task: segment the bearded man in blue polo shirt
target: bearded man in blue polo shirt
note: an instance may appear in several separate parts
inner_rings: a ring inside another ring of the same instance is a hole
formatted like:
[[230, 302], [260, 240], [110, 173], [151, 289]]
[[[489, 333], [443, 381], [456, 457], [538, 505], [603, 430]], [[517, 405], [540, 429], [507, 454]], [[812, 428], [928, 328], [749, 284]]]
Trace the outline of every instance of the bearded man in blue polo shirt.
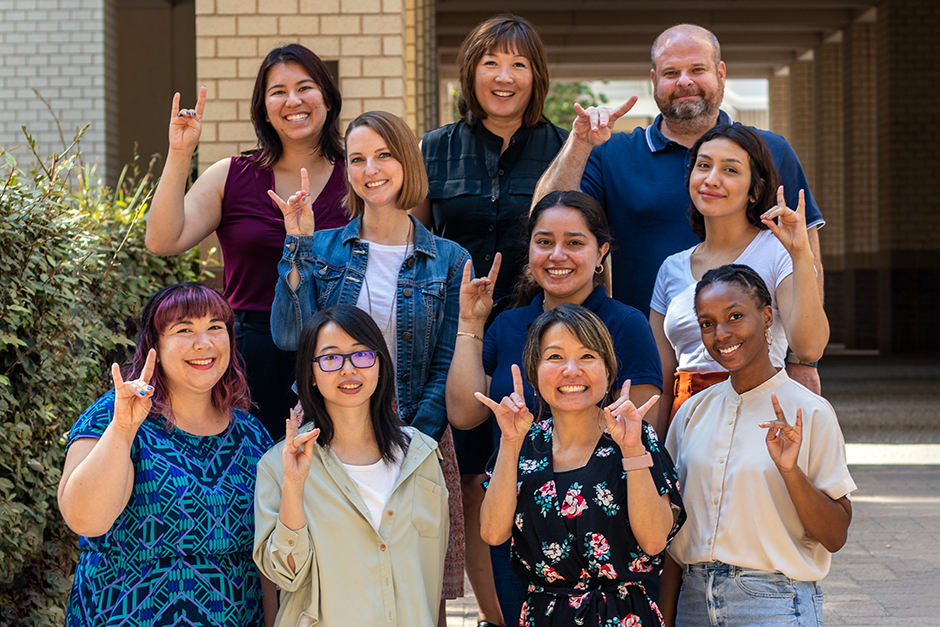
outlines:
[[[661, 113], [649, 127], [612, 135], [613, 124], [635, 105], [635, 96], [614, 112], [604, 107], [575, 107], [578, 114], [566, 143], [540, 179], [532, 203], [553, 190], [579, 189], [595, 197], [606, 209], [617, 248], [611, 258], [613, 297], [647, 313], [658, 269], [666, 257], [700, 243], [700, 239], [692, 233], [687, 213], [692, 202], [685, 184], [689, 148], [707, 131], [718, 124], [732, 123], [729, 115], [720, 110], [727, 68], [720, 58], [720, 44], [712, 32], [697, 25], [681, 24], [666, 30], [653, 41], [651, 78], [655, 100]], [[785, 192], [788, 207], [797, 207], [799, 190], [805, 190], [807, 232], [815, 258], [820, 296], [824, 289], [817, 228], [825, 224], [798, 159], [785, 138], [767, 131], [759, 131], [771, 149]], [[820, 384], [815, 369], [791, 364], [787, 372], [818, 393]]]

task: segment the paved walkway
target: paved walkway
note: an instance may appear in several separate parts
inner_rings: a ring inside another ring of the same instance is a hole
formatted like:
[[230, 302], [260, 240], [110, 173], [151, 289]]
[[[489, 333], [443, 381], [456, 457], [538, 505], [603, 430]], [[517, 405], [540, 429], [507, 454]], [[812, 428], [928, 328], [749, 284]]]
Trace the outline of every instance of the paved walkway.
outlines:
[[[940, 627], [940, 363], [935, 359], [874, 360], [861, 358], [835, 357], [825, 359], [821, 371], [823, 392], [837, 411], [846, 438], [850, 469], [859, 489], [852, 497], [854, 514], [847, 545], [834, 556], [832, 570], [823, 583], [825, 598], [825, 625], [868, 626]], [[448, 627], [475, 627], [476, 607], [472, 594], [448, 604]]]

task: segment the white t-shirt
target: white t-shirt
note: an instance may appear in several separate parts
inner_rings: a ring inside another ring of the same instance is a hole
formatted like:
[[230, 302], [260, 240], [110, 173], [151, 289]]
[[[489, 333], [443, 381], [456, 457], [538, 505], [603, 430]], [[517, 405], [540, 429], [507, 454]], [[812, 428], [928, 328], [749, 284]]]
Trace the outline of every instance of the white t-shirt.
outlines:
[[[675, 350], [679, 371], [694, 372], [712, 372], [725, 370], [709, 356], [702, 342], [700, 329], [694, 307], [694, 297], [696, 282], [691, 270], [691, 256], [696, 246], [668, 257], [663, 263], [658, 273], [651, 302], [651, 309], [665, 316], [664, 325], [665, 335]], [[770, 330], [773, 335], [773, 343], [769, 351], [772, 364], [777, 368], [785, 367], [787, 340], [777, 305], [776, 290], [782, 280], [793, 273], [791, 257], [770, 230], [764, 230], [759, 232], [734, 263], [750, 266], [763, 279], [771, 295], [774, 321]]]
[[357, 301], [356, 306], [370, 315], [381, 330], [390, 354], [393, 368], [396, 372], [397, 381], [397, 305], [398, 279], [402, 263], [412, 245], [386, 245], [369, 242], [369, 256], [363, 285]]
[[371, 514], [374, 525], [376, 529], [380, 528], [385, 506], [399, 477], [404, 456], [399, 454], [394, 463], [390, 464], [383, 459], [369, 465], [358, 465], [342, 464], [359, 491]]

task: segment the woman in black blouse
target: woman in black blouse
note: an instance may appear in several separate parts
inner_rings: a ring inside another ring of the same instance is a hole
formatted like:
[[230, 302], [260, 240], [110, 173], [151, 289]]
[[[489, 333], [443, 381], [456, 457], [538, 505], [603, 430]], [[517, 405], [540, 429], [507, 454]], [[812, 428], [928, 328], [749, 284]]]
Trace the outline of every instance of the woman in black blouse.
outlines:
[[[528, 215], [536, 183], [564, 143], [568, 133], [549, 122], [542, 111], [549, 84], [548, 67], [543, 45], [533, 26], [521, 17], [503, 14], [482, 22], [466, 37], [457, 56], [460, 67], [460, 91], [458, 107], [462, 120], [426, 133], [421, 144], [429, 179], [428, 199], [411, 212], [437, 234], [461, 244], [472, 256], [475, 276], [486, 276], [498, 252], [503, 256], [493, 299], [509, 296], [525, 264], [527, 250], [518, 246], [522, 217]], [[454, 432], [462, 479], [467, 540], [466, 555], [467, 572], [480, 608], [480, 623], [501, 624], [487, 548], [479, 537], [479, 511], [483, 496], [480, 482], [492, 449], [492, 425], [488, 422], [469, 432]]]

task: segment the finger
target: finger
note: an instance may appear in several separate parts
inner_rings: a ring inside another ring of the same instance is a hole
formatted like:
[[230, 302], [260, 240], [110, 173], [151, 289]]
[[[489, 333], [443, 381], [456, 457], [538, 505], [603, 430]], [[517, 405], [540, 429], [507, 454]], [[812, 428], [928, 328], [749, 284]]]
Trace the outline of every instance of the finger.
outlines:
[[785, 415], [779, 403], [775, 394], [772, 394], [771, 398], [774, 411], [778, 419], [783, 422], [788, 424], [786, 420]]
[[521, 370], [517, 364], [513, 364], [511, 367], [513, 378], [513, 385], [514, 393], [517, 394], [520, 398], [524, 398], [524, 393], [523, 380]]
[[638, 96], [634, 95], [620, 107], [612, 113], [610, 115], [608, 125], [611, 126], [621, 117], [631, 110], [638, 100]]
[[309, 196], [309, 191], [310, 189], [308, 173], [306, 168], [301, 168], [301, 180], [302, 184], [301, 186], [305, 196]]
[[298, 435], [294, 436], [292, 441], [294, 445], [298, 447], [306, 442], [315, 440], [319, 434], [319, 429], [315, 429]]
[[195, 109], [195, 115], [198, 120], [201, 120], [205, 106], [207, 92], [207, 88], [205, 86], [201, 86], [199, 92]]
[[594, 107], [590, 107], [587, 111], [590, 123], [591, 130], [598, 130], [599, 126], [599, 114], [598, 110]]
[[171, 117], [178, 117], [179, 111], [180, 93], [176, 92], [173, 98], [171, 110]]
[[785, 431], [794, 429], [784, 420], [772, 420], [774, 421], [769, 421], [758, 423], [758, 427], [764, 428]]
[[786, 204], [784, 190], [784, 185], [779, 185], [777, 192], [777, 201], [778, 207], [786, 207]]
[[607, 128], [610, 124], [610, 111], [605, 107], [598, 107], [598, 126], [602, 128]]
[[470, 283], [472, 275], [472, 260], [468, 259], [463, 268], [462, 285]]
[[578, 118], [587, 118], [590, 116], [587, 112], [577, 101], [574, 105], [574, 109]]
[[621, 389], [621, 398], [629, 399], [630, 397], [629, 393], [631, 388], [631, 379], [625, 380]]
[[287, 213], [289, 210], [289, 205], [282, 199], [272, 190], [268, 190], [268, 195], [275, 203], [279, 207], [283, 213]]
[[151, 348], [148, 353], [140, 378], [146, 383], [150, 382], [155, 368], [156, 358], [156, 352], [154, 348]]
[[495, 285], [498, 276], [501, 263], [501, 253], [497, 252], [494, 258], [494, 260], [487, 277]]
[[641, 417], [645, 417], [646, 413], [659, 401], [660, 395], [655, 395], [646, 401], [637, 411]]
[[119, 365], [117, 363], [113, 363], [111, 369], [112, 378], [114, 385], [115, 391], [116, 393], [123, 388], [124, 384], [124, 380], [121, 374]]
[[316, 428], [307, 433], [311, 434], [310, 438], [304, 441], [304, 451], [305, 455], [312, 457], [313, 453], [313, 448], [314, 444], [320, 433], [320, 429]]
[[488, 397], [483, 394], [479, 392], [475, 392], [474, 397], [486, 406], [495, 413], [500, 406], [500, 405]]
[[804, 190], [800, 188], [799, 193], [798, 199], [797, 213], [802, 216], [805, 221], [805, 197]]
[[509, 396], [510, 401], [515, 405], [514, 409], [517, 411], [526, 408], [524, 397], [514, 392]]

